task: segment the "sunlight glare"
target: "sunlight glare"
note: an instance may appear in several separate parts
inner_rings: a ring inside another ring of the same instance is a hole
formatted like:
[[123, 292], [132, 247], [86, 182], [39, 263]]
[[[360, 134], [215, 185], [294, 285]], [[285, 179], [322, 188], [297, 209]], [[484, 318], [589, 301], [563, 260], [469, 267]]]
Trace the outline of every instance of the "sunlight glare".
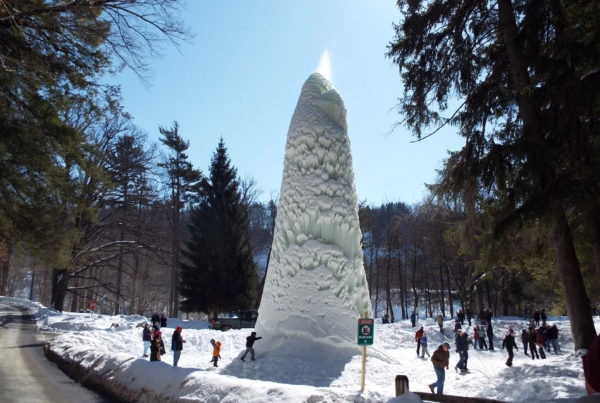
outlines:
[[326, 49], [323, 53], [320, 59], [320, 61], [318, 67], [316, 71], [321, 74], [330, 81], [332, 81], [331, 69], [331, 65], [328, 50]]

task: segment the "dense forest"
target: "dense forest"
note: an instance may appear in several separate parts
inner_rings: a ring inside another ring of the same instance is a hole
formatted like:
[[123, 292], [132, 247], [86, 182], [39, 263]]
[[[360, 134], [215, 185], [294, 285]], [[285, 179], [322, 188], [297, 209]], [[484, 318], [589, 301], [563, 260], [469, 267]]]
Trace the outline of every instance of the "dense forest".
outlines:
[[[258, 306], [273, 235], [278, 200], [261, 200], [253, 180], [240, 180], [222, 139], [216, 146], [210, 166], [205, 171], [193, 166], [186, 153], [194, 133], [180, 133], [178, 123], [156, 129], [160, 144], [151, 143], [122, 107], [120, 88], [101, 83], [102, 76], [130, 67], [143, 78], [146, 57], [156, 54], [159, 43], [175, 44], [189, 37], [178, 18], [177, 0], [77, 0], [67, 1], [21, 0], [0, 2], [0, 294], [30, 298], [60, 310], [83, 311], [95, 300], [97, 312], [113, 314], [164, 312], [171, 316], [204, 314]], [[417, 307], [432, 315], [442, 311], [454, 317], [456, 305], [476, 311], [489, 308], [498, 315], [528, 316], [536, 308], [570, 316], [576, 348], [588, 346], [595, 334], [590, 307], [600, 304], [600, 217], [597, 137], [600, 111], [600, 29], [597, 22], [600, 5], [589, 1], [398, 1], [401, 18], [386, 54], [398, 66], [405, 93], [399, 101], [400, 121], [420, 139], [435, 134], [440, 127], [452, 126], [465, 138], [465, 148], [451, 154], [421, 204], [409, 206], [400, 201], [379, 206], [360, 204], [359, 213], [363, 235], [364, 264], [376, 317], [389, 312], [392, 320], [404, 319]]]

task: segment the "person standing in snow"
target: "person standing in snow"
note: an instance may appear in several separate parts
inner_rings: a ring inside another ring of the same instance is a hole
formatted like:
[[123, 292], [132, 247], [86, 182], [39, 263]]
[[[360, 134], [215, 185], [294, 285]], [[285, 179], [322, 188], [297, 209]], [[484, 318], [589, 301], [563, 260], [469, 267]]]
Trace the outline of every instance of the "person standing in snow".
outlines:
[[529, 354], [527, 353], [528, 349], [529, 341], [528, 334], [526, 329], [524, 329], [522, 330], [521, 339], [523, 345], [524, 353], [524, 354], [528, 356]]
[[536, 336], [536, 337], [535, 341], [538, 346], [539, 356], [540, 354], [541, 359], [546, 359], [546, 356], [544, 351], [545, 345], [545, 338], [542, 332], [542, 328], [540, 327], [541, 328], [536, 331], [534, 329]]
[[262, 339], [262, 337], [258, 337], [256, 336], [256, 332], [251, 332], [250, 337], [249, 335], [246, 339], [246, 350], [241, 358], [242, 361], [244, 361], [247, 354], [250, 353], [251, 355], [251, 359], [255, 361], [255, 352], [253, 348], [253, 345], [256, 340]]
[[468, 320], [468, 325], [471, 326], [471, 325], [473, 314], [472, 310], [469, 308], [467, 308], [466, 312], [467, 322]]
[[220, 353], [220, 349], [221, 345], [220, 341], [216, 341], [213, 347], [212, 359], [211, 362], [213, 362], [213, 366], [216, 367], [218, 366], [217, 363], [220, 358], [221, 358]]
[[142, 335], [143, 345], [143, 357], [148, 357], [148, 350], [150, 346], [152, 338], [152, 333], [148, 323], [145, 323]]
[[155, 322], [159, 322], [160, 320], [160, 314], [159, 316], [158, 312], [154, 312], [151, 318], [151, 323], [154, 324]]
[[509, 367], [511, 367], [513, 362], [514, 355], [513, 350], [513, 348], [517, 350], [518, 352], [518, 349], [514, 339], [514, 329], [510, 328], [502, 343], [502, 349], [506, 348], [506, 349], [508, 353], [508, 358], [505, 364]]
[[427, 348], [428, 344], [428, 340], [425, 331], [424, 330], [421, 339], [421, 358], [425, 358], [424, 357], [426, 353], [429, 358], [430, 356], [430, 355]]
[[475, 326], [473, 330], [474, 334], [473, 339], [473, 343], [474, 349], [476, 349], [480, 342], [479, 340], [480, 338], [479, 331], [479, 327], [477, 326]]
[[540, 359], [540, 357], [537, 351], [536, 342], [536, 332], [533, 326], [529, 326], [528, 339], [529, 347], [531, 354], [531, 356], [534, 361], [536, 357], [537, 358]]
[[150, 346], [151, 353], [150, 356], [150, 361], [161, 361], [161, 355], [165, 353], [164, 343], [163, 343], [161, 331], [157, 330], [158, 331], [154, 332], [153, 339]]
[[466, 351], [468, 347], [468, 341], [463, 337], [462, 330], [458, 330], [455, 340], [456, 346], [457, 351], [459, 355], [459, 360], [455, 367], [457, 371], [463, 372], [467, 371], [466, 363], [467, 361], [467, 353]]
[[540, 317], [542, 322], [542, 326], [546, 326], [547, 319], [547, 315], [545, 309], [546, 308], [543, 308], [540, 314]]
[[479, 344], [480, 350], [484, 350], [482, 349], [488, 350], [488, 347], [486, 341], [486, 330], [485, 326], [481, 326], [480, 328], [479, 335]]
[[493, 339], [494, 339], [493, 329], [491, 321], [489, 321], [487, 326], [487, 330], [486, 331], [489, 342], [489, 349], [490, 351], [494, 351]]
[[167, 319], [164, 313], [162, 313], [160, 319], [160, 324], [161, 328], [163, 328], [167, 327]]
[[183, 343], [187, 343], [182, 337], [182, 327], [178, 326], [174, 332], [172, 336], [173, 363], [173, 366], [176, 367], [180, 358], [183, 347]]
[[459, 320], [456, 320], [455, 322], [454, 329], [454, 333], [457, 334], [459, 330], [463, 329], [462, 328], [461, 324]]
[[547, 340], [549, 350], [551, 345], [552, 346], [555, 354], [558, 354], [558, 351], [560, 351], [560, 347], [558, 341], [558, 329], [555, 323], [554, 325], [548, 327]]
[[442, 395], [443, 393], [443, 388], [445, 380], [445, 372], [449, 367], [449, 360], [450, 352], [449, 354], [450, 345], [447, 343], [442, 343], [434, 352], [431, 358], [432, 363], [436, 374], [437, 379], [435, 383], [428, 385], [430, 389], [432, 394], [436, 393], [434, 388], [437, 388], [437, 394]]
[[[491, 325], [493, 316], [494, 316], [492, 311], [489, 307], [486, 313], [486, 322], [490, 325]], [[490, 343], [491, 345], [491, 340], [493, 339], [490, 339]]]
[[440, 333], [443, 333], [443, 326], [444, 318], [442, 314], [440, 314], [442, 313], [438, 314], [436, 320], [439, 327]]
[[415, 333], [415, 340], [417, 343], [417, 350], [416, 348], [417, 356], [419, 356], [420, 355], [421, 339], [424, 332], [424, 330], [422, 326], [421, 326], [419, 330]]
[[457, 314], [457, 318], [461, 325], [461, 326], [464, 325], [465, 315], [463, 311], [462, 312], [462, 308], [461, 310], [459, 310]]
[[416, 323], [416, 316], [415, 311], [413, 311], [410, 317], [411, 323], [413, 328], [415, 327]]
[[533, 323], [535, 327], [539, 326], [540, 317], [540, 313], [539, 313], [538, 309], [535, 309], [533, 315]]

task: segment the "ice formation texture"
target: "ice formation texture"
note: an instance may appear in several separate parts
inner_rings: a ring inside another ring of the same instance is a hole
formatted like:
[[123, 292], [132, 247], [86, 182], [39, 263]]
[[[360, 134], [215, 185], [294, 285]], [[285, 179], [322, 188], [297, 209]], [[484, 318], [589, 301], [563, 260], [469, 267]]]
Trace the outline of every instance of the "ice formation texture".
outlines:
[[258, 334], [264, 337], [272, 350], [281, 347], [284, 354], [310, 358], [324, 354], [331, 348], [357, 350], [357, 321], [365, 312], [370, 315], [370, 302], [363, 262], [357, 200], [354, 184], [350, 143], [347, 133], [346, 111], [342, 98], [325, 77], [318, 73], [313, 73], [304, 84], [290, 124], [286, 145], [282, 183], [271, 256], [256, 327]]

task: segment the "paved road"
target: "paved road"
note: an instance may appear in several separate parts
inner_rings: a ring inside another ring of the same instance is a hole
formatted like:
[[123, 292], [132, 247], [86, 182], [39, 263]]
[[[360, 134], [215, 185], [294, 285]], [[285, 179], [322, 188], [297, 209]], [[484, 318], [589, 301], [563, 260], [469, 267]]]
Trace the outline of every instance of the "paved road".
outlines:
[[40, 402], [81, 403], [110, 402], [110, 401], [88, 390], [67, 376], [51, 362], [45, 358], [43, 348], [43, 335], [38, 332], [34, 318], [25, 308], [0, 304], [0, 402], [7, 403], [19, 402], [34, 403]]

